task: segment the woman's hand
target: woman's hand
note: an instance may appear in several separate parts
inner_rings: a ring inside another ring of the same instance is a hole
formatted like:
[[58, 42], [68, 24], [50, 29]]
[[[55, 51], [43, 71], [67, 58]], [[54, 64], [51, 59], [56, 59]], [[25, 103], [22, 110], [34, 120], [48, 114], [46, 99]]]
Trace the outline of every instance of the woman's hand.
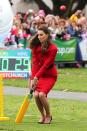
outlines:
[[36, 86], [38, 82], [38, 78], [36, 77], [35, 76], [33, 80], [31, 80], [30, 85], [31, 88], [35, 89]]
[[34, 77], [33, 82], [34, 86], [36, 87], [36, 86], [38, 82], [38, 78], [36, 77]]

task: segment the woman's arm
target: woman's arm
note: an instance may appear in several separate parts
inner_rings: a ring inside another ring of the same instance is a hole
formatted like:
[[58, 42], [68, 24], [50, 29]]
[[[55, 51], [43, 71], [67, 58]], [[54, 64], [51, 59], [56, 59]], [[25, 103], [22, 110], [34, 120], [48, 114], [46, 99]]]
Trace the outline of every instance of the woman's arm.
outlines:
[[46, 70], [47, 72], [47, 67], [48, 69], [50, 65], [54, 63], [57, 52], [57, 48], [52, 48], [52, 49], [49, 54], [50, 54], [48, 58], [40, 69], [36, 74], [35, 77], [38, 78], [44, 74], [45, 72]]

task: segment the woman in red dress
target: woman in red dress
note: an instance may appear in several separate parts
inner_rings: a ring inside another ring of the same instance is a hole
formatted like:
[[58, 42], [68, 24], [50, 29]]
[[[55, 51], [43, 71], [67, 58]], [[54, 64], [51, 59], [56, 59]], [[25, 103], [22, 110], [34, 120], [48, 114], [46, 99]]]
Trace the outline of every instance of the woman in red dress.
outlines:
[[32, 51], [32, 67], [31, 72], [32, 70], [31, 82], [31, 86], [34, 90], [34, 93], [35, 101], [39, 110], [41, 114], [41, 117], [38, 123], [49, 124], [51, 123], [52, 117], [50, 110], [50, 109], [47, 96], [49, 92], [53, 87], [57, 79], [57, 71], [55, 63], [54, 65], [55, 57], [56, 55], [58, 50], [56, 46], [50, 40], [50, 33], [48, 28], [46, 27], [48, 26], [40, 26], [38, 29], [37, 34], [29, 41], [30, 45], [29, 47]]

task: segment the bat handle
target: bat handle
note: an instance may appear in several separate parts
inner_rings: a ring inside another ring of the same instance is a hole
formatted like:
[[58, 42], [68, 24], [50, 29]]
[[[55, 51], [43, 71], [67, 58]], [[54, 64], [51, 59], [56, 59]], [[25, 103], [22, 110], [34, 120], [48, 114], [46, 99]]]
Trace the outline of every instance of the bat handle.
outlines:
[[32, 95], [33, 91], [32, 87], [30, 90], [30, 94]]
[[30, 92], [29, 95], [30, 93], [29, 98], [31, 99], [33, 96], [33, 90], [34, 92], [33, 88], [30, 88]]

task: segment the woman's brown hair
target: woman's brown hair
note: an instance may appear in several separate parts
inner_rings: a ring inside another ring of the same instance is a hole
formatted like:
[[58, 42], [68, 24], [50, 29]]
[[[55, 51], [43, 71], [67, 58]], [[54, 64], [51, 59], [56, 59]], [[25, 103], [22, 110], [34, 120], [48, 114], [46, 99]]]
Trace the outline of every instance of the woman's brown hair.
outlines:
[[[42, 43], [42, 53], [44, 54], [49, 46], [50, 36], [50, 32], [47, 26], [43, 25], [42, 25], [37, 29], [43, 31], [47, 36], [48, 34], [48, 38], [46, 42], [45, 41], [43, 45]], [[32, 37], [29, 41], [29, 46], [31, 49], [41, 44], [40, 43], [40, 42], [38, 38], [38, 34], [36, 34], [36, 35]]]
[[39, 45], [40, 43], [39, 38], [38, 40], [38, 35], [36, 34], [30, 38], [29, 43], [29, 48], [31, 49]]

